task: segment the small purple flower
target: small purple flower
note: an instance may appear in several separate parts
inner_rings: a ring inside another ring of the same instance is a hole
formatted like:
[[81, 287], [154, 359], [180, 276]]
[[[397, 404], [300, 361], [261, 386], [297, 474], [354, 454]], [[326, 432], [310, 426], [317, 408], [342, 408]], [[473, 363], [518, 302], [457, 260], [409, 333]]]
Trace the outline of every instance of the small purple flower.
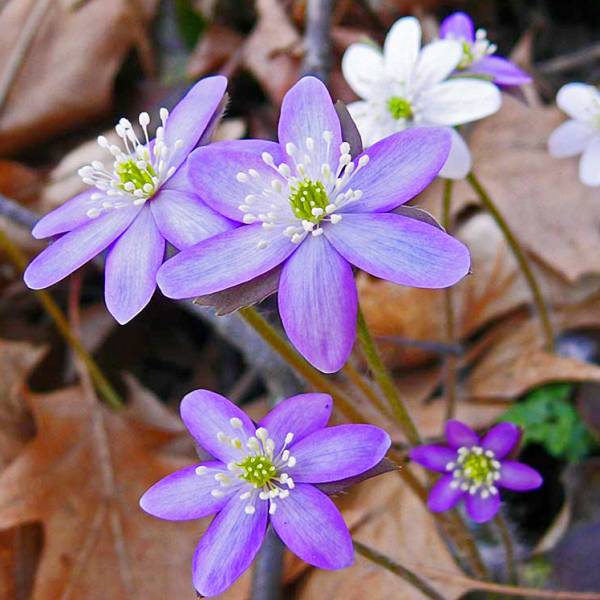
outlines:
[[445, 129], [430, 127], [414, 129], [387, 137], [352, 159], [349, 143], [343, 141], [339, 119], [325, 85], [313, 77], [304, 77], [285, 95], [279, 125], [279, 142], [252, 140], [216, 144], [196, 150], [190, 158], [189, 176], [194, 187], [207, 204], [241, 226], [181, 252], [160, 268], [157, 279], [162, 292], [170, 298], [190, 298], [218, 292], [254, 279], [282, 265], [278, 291], [279, 312], [288, 337], [309, 362], [326, 373], [340, 370], [351, 352], [356, 333], [357, 297], [352, 265], [381, 278], [412, 287], [439, 288], [453, 285], [469, 271], [470, 260], [467, 248], [435, 225], [392, 212], [424, 189], [438, 173], [448, 155], [451, 138]]
[[531, 82], [531, 77], [507, 59], [494, 55], [497, 49], [496, 45], [489, 42], [486, 31], [482, 29], [475, 30], [473, 21], [468, 15], [462, 12], [455, 12], [442, 21], [440, 28], [440, 38], [445, 39], [454, 39], [462, 42], [463, 48], [463, 57], [458, 67], [459, 72], [488, 77], [499, 86], [516, 86]]
[[226, 398], [206, 390], [198, 390], [186, 395], [181, 404], [181, 415], [185, 424], [200, 446], [216, 459], [177, 471], [152, 486], [141, 498], [140, 506], [153, 516], [169, 520], [197, 519], [218, 513], [198, 544], [193, 560], [193, 584], [202, 596], [214, 596], [224, 591], [249, 567], [261, 545], [269, 521], [284, 543], [304, 561], [323, 569], [341, 569], [353, 564], [353, 549], [350, 534], [340, 513], [333, 503], [315, 484], [338, 481], [364, 473], [382, 460], [390, 445], [390, 437], [382, 430], [372, 425], [345, 425], [326, 427], [332, 408], [332, 399], [329, 395], [313, 393], [295, 396], [283, 401], [255, 426], [248, 416]]
[[140, 113], [139, 122], [143, 135], [138, 137], [130, 121], [121, 118], [115, 131], [122, 141], [123, 149], [111, 144], [101, 135], [97, 142], [112, 155], [114, 162], [108, 168], [98, 160], [78, 171], [84, 182], [93, 187], [71, 199], [41, 219], [31, 232], [37, 239], [62, 235], [31, 262], [25, 273], [25, 282], [32, 289], [45, 288], [59, 281], [108, 248], [105, 271], [105, 299], [108, 310], [121, 325], [130, 320], [144, 308], [150, 300], [156, 287], [156, 273], [164, 258], [166, 240], [181, 249], [232, 228], [233, 223], [204, 204], [190, 188], [184, 166], [189, 153], [199, 144], [206, 143], [220, 114], [227, 83], [226, 77], [216, 76], [199, 81], [169, 114], [163, 107], [160, 111], [161, 126], [157, 128], [155, 140], [148, 137], [149, 114]]
[[518, 427], [511, 423], [502, 422], [496, 425], [480, 440], [476, 433], [468, 426], [456, 420], [449, 420], [446, 425], [446, 437], [448, 446], [436, 445], [426, 445], [417, 447], [411, 450], [410, 455], [411, 460], [427, 468], [444, 474], [431, 489], [427, 505], [434, 512], [441, 512], [452, 509], [460, 500], [464, 500], [468, 515], [475, 522], [482, 523], [491, 520], [499, 510], [500, 502], [499, 487], [517, 491], [528, 491], [540, 487], [543, 481], [541, 475], [534, 469], [522, 463], [510, 460], [503, 460], [519, 442], [520, 434]]

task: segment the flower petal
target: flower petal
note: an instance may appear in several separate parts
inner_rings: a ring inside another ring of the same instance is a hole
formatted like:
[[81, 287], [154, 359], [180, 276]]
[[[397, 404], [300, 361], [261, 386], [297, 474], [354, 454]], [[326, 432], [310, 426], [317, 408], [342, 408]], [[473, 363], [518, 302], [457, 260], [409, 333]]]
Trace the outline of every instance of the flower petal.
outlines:
[[[287, 143], [292, 143], [299, 149], [306, 149], [306, 139], [312, 138], [314, 142], [314, 149], [311, 154], [311, 162], [307, 167], [307, 172], [315, 179], [320, 178], [322, 164], [327, 163], [335, 170], [340, 155], [339, 148], [342, 141], [340, 123], [328, 91], [324, 84], [316, 78], [311, 76], [305, 76], [288, 91], [283, 100], [278, 129], [278, 136], [281, 147], [285, 150]], [[323, 136], [325, 132], [329, 132], [333, 135], [330, 144], [326, 142]]]
[[277, 509], [271, 517], [271, 522], [276, 532], [288, 548], [307, 563], [320, 568], [333, 570], [348, 567], [353, 563], [353, 549], [351, 536], [341, 514], [332, 501], [323, 493], [311, 485], [298, 484], [284, 500], [276, 499]]
[[450, 420], [446, 422], [445, 430], [445, 434], [447, 442], [452, 448], [458, 449], [462, 447], [470, 448], [470, 447], [479, 445], [480, 441], [476, 433], [467, 425], [457, 420]]
[[91, 196], [99, 191], [94, 188], [85, 191], [68, 200], [43, 217], [37, 222], [32, 231], [33, 237], [40, 239], [56, 235], [70, 231], [91, 221], [86, 212], [91, 208], [97, 207], [99, 203], [98, 200], [92, 200]]
[[[239, 408], [223, 396], [207, 390], [195, 390], [184, 397], [180, 406], [181, 417], [187, 428], [200, 446], [213, 456], [225, 463], [241, 458], [239, 450], [232, 445], [218, 439], [218, 434], [221, 432], [231, 438], [239, 438], [244, 447], [249, 438], [255, 435], [255, 428], [249, 417]], [[242, 424], [241, 428], [232, 426], [231, 419], [239, 419]]]
[[345, 214], [340, 222], [326, 228], [325, 235], [345, 259], [372, 275], [403, 285], [428, 288], [443, 288], [454, 284], [468, 273], [470, 262], [469, 252], [463, 244], [439, 229], [421, 221], [390, 213], [377, 213], [373, 214]]
[[477, 523], [483, 523], [492, 519], [496, 514], [500, 507], [500, 496], [498, 493], [489, 495], [488, 497], [484, 498], [478, 493], [475, 494], [465, 493], [465, 505], [467, 513], [470, 519]]
[[139, 206], [130, 207], [111, 210], [103, 215], [93, 219], [66, 234], [54, 242], [34, 259], [25, 271], [24, 278], [26, 285], [32, 289], [41, 289], [54, 284], [70, 274], [101, 252], [129, 226], [140, 210]]
[[355, 93], [362, 98], [370, 98], [376, 95], [384, 70], [384, 61], [383, 56], [380, 50], [371, 44], [361, 43], [355, 43], [350, 45], [344, 54], [342, 61], [342, 72], [346, 81]]
[[444, 165], [440, 171], [438, 176], [450, 179], [464, 179], [471, 169], [472, 164], [471, 153], [463, 137], [453, 128], [448, 128], [452, 141], [449, 155]]
[[214, 596], [223, 592], [249, 567], [261, 546], [266, 531], [267, 521], [267, 501], [257, 501], [255, 505], [256, 513], [249, 515], [244, 512], [245, 503], [235, 496], [214, 519], [197, 546], [193, 559], [193, 581], [195, 589], [203, 596]]
[[586, 185], [595, 187], [600, 185], [600, 136], [596, 136], [588, 142], [580, 160], [579, 173], [581, 181]]
[[368, 164], [356, 172], [351, 179], [350, 188], [362, 191], [362, 197], [357, 201], [350, 203], [339, 212], [386, 212], [410, 200], [424, 189], [435, 177], [446, 160], [450, 149], [450, 136], [447, 128], [425, 127], [409, 129], [389, 136], [368, 148], [363, 154], [370, 156]]
[[424, 90], [446, 79], [456, 68], [461, 60], [463, 53], [462, 45], [460, 42], [448, 39], [435, 41], [428, 44], [421, 50], [415, 72], [415, 78], [413, 84], [415, 90]]
[[217, 234], [234, 228], [236, 224], [207, 206], [195, 193], [164, 189], [153, 199], [150, 206], [157, 226], [163, 236], [179, 250], [185, 249]]
[[520, 431], [518, 427], [512, 423], [506, 422], [495, 424], [484, 437], [481, 444], [484, 449], [493, 451], [496, 459], [502, 459], [516, 446], [520, 438]]
[[105, 301], [108, 310], [120, 324], [126, 323], [134, 317], [148, 304], [154, 293], [156, 286], [156, 274], [164, 259], [165, 241], [156, 227], [150, 207], [144, 206], [131, 225], [112, 245], [107, 255], [105, 269]]
[[204, 131], [209, 124], [223, 97], [227, 86], [227, 79], [221, 75], [202, 79], [192, 87], [182, 100], [175, 106], [168, 118], [164, 132], [164, 142], [170, 148], [174, 147], [176, 141], [182, 140], [182, 146], [175, 151], [169, 162], [169, 167], [179, 167], [198, 143]]
[[581, 83], [569, 83], [560, 88], [556, 98], [556, 103], [561, 110], [566, 113], [572, 118], [578, 120], [588, 120], [597, 114], [597, 105], [599, 94], [596, 88], [593, 86]]
[[291, 342], [310, 363], [321, 371], [330, 373], [338, 370], [344, 365], [352, 350], [356, 334], [357, 294], [351, 267], [323, 236], [314, 237], [309, 234], [294, 254], [285, 263], [281, 274], [278, 297], [279, 311], [284, 328]]
[[430, 491], [427, 503], [429, 509], [433, 512], [443, 512], [452, 509], [460, 500], [464, 496], [464, 492], [458, 487], [452, 487], [453, 475], [445, 475], [440, 478], [433, 486]]
[[432, 124], [453, 126], [475, 121], [494, 113], [501, 107], [501, 94], [495, 85], [486, 81], [463, 78], [456, 78], [438, 84], [423, 92], [421, 96], [422, 106], [422, 117], [424, 121]]
[[[187, 298], [214, 293], [250, 280], [272, 269], [284, 261], [298, 246], [292, 242], [279, 231], [267, 232], [259, 223], [247, 226], [243, 226], [213, 237], [181, 252], [166, 262], [160, 269], [157, 277], [158, 285], [165, 296], [172, 298]], [[258, 244], [263, 241], [267, 241], [267, 248], [259, 248]]]
[[530, 76], [507, 59], [496, 56], [485, 56], [473, 64], [468, 70], [470, 73], [486, 75], [493, 78], [494, 83], [503, 86], [515, 86], [527, 84], [532, 81]]
[[[239, 486], [220, 487], [214, 476], [219, 473], [229, 475], [230, 473], [225, 465], [220, 462], [213, 461], [201, 464], [207, 469], [200, 475], [196, 474], [197, 465], [184, 468], [165, 477], [148, 489], [140, 499], [140, 505], [143, 510], [152, 515], [159, 518], [176, 521], [202, 518], [215, 513], [222, 509], [232, 495], [239, 491]], [[223, 495], [218, 497], [213, 496], [211, 492], [216, 489], [222, 490]]]
[[268, 151], [279, 164], [282, 154], [278, 143], [258, 140], [242, 140], [250, 143], [242, 145], [240, 140], [234, 144], [219, 143], [199, 148], [192, 153], [188, 160], [188, 174], [194, 192], [213, 209], [231, 219], [242, 223], [244, 214], [238, 207], [246, 203], [245, 198], [254, 191], [254, 187], [245, 182], [240, 182], [237, 178], [238, 173], [254, 169], [258, 175], [258, 182], [263, 183], [265, 188], [274, 180], [284, 181], [277, 172], [263, 161], [261, 154]]
[[446, 466], [450, 463], [455, 462], [457, 455], [456, 450], [446, 446], [436, 445], [423, 445], [411, 449], [409, 455], [411, 460], [426, 468], [440, 472], [447, 472]]
[[500, 478], [497, 484], [505, 488], [516, 491], [529, 491], [540, 487], [543, 483], [542, 476], [534, 469], [526, 464], [515, 461], [504, 461], [501, 463]]
[[417, 62], [421, 45], [421, 28], [418, 20], [413, 17], [405, 17], [396, 21], [387, 34], [384, 45], [384, 53], [385, 69], [388, 75], [399, 81], [405, 82], [410, 80], [414, 68]]
[[551, 155], [558, 158], [569, 157], [582, 153], [588, 143], [596, 133], [592, 127], [585, 123], [573, 120], [568, 120], [555, 129], [550, 136], [548, 140], [548, 148]]
[[379, 463], [389, 449], [391, 442], [387, 433], [381, 429], [372, 425], [350, 424], [324, 428], [314, 432], [300, 441], [290, 446], [290, 452], [296, 459], [296, 466], [286, 469], [296, 482], [323, 483], [352, 477], [366, 471]]
[[449, 38], [459, 40], [464, 40], [468, 42], [473, 42], [475, 39], [474, 25], [472, 20], [465, 12], [455, 12], [444, 19], [441, 24], [439, 34], [441, 38]]
[[287, 433], [293, 433], [293, 442], [297, 443], [308, 435], [325, 427], [331, 415], [333, 404], [331, 396], [319, 393], [309, 393], [293, 396], [280, 402], [260, 421], [258, 425], [267, 429], [271, 438], [275, 443], [275, 455], [281, 450]]

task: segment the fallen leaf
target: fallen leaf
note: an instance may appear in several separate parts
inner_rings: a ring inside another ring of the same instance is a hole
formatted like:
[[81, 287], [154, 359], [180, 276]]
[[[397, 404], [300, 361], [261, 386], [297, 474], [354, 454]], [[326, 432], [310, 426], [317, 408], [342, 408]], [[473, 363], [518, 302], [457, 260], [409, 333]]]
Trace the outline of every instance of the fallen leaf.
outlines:
[[193, 80], [198, 79], [208, 74], [220, 70], [227, 62], [239, 49], [243, 43], [243, 39], [241, 35], [229, 27], [216, 23], [212, 23], [209, 27], [202, 35], [196, 47], [189, 58], [187, 69], [188, 77]]
[[[189, 522], [169, 522], [151, 517], [138, 508], [138, 500], [145, 490], [163, 476], [193, 462], [193, 458], [163, 452], [164, 447], [178, 434], [142, 422], [129, 414], [112, 412], [88, 399], [82, 388], [76, 387], [50, 394], [33, 396], [30, 401], [37, 428], [37, 436], [0, 477], [0, 527], [6, 528], [27, 522], [42, 521], [45, 545], [35, 580], [33, 600], [49, 598], [85, 598], [89, 600], [128, 597], [153, 599], [193, 597], [190, 563], [194, 548], [207, 521]], [[230, 593], [232, 597], [242, 598], [248, 582], [247, 576]]]
[[[140, 23], [147, 23], [158, 5], [157, 0], [139, 0], [134, 4], [128, 0], [90, 0], [75, 10], [67, 2], [49, 2], [29, 46], [25, 51], [0, 115], [0, 154], [11, 153], [89, 120], [107, 111], [111, 104], [113, 83], [118, 70], [130, 49], [140, 41]], [[37, 0], [11, 0], [0, 13], [0, 65], [7, 69], [27, 29], [26, 23]]]

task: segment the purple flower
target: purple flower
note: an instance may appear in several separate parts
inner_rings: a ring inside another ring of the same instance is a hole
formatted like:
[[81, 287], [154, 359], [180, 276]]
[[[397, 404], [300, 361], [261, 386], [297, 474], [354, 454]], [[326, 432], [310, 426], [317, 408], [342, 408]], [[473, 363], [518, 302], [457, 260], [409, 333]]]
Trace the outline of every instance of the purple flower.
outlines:
[[455, 12], [442, 21], [440, 28], [440, 38], [445, 39], [453, 39], [463, 42], [463, 56], [458, 68], [461, 73], [467, 73], [489, 77], [492, 81], [500, 86], [516, 86], [531, 82], [531, 77], [508, 60], [494, 55], [497, 49], [496, 45], [489, 42], [486, 31], [482, 29], [475, 30], [473, 21], [468, 15], [462, 12]]
[[380, 141], [352, 160], [349, 143], [343, 142], [339, 120], [326, 87], [314, 77], [304, 77], [285, 95], [279, 125], [279, 143], [255, 140], [218, 144], [196, 150], [190, 158], [189, 176], [194, 187], [209, 206], [243, 225], [185, 250], [164, 264], [156, 277], [163, 293], [170, 298], [188, 298], [211, 294], [254, 279], [282, 265], [278, 291], [279, 312], [288, 337], [309, 362], [326, 373], [341, 369], [351, 352], [356, 333], [357, 294], [351, 265], [383, 279], [414, 287], [439, 288], [453, 285], [469, 271], [470, 257], [465, 246], [434, 225], [390, 211], [414, 197], [435, 177], [448, 156], [450, 137], [446, 130], [432, 127], [404, 131]]
[[502, 422], [494, 426], [481, 440], [471, 428], [456, 420], [449, 420], [446, 425], [447, 446], [437, 445], [425, 445], [414, 448], [410, 453], [411, 460], [427, 468], [444, 474], [431, 489], [428, 501], [429, 508], [434, 512], [442, 512], [453, 508], [460, 500], [464, 500], [468, 515], [474, 521], [480, 523], [485, 522], [493, 518], [499, 509], [500, 503], [499, 487], [517, 491], [527, 491], [540, 487], [543, 481], [541, 475], [534, 469], [524, 464], [511, 460], [503, 460], [519, 442], [520, 434], [518, 427], [511, 423]]
[[122, 141], [123, 149], [111, 144], [101, 135], [98, 143], [112, 155], [114, 162], [108, 168], [98, 160], [79, 171], [84, 182], [94, 187], [76, 196], [41, 219], [33, 229], [34, 238], [61, 236], [30, 263], [25, 273], [25, 282], [32, 289], [45, 288], [59, 281], [108, 248], [105, 271], [105, 297], [107, 308], [120, 324], [127, 322], [142, 310], [150, 300], [156, 287], [156, 273], [164, 258], [165, 240], [180, 249], [232, 228], [233, 223], [204, 204], [190, 188], [184, 166], [189, 153], [199, 144], [206, 143], [220, 114], [227, 83], [226, 78], [218, 76], [204, 79], [195, 85], [169, 115], [166, 109], [160, 109], [161, 126], [157, 130], [155, 139], [149, 141], [148, 128], [150, 121], [149, 113], [141, 113], [138, 120], [144, 135], [138, 137], [129, 121], [121, 118], [115, 130]]
[[185, 424], [200, 446], [216, 459], [177, 471], [152, 486], [140, 500], [141, 507], [150, 514], [167, 520], [185, 520], [217, 515], [200, 541], [193, 559], [193, 584], [202, 596], [214, 596], [224, 591], [249, 567], [260, 547], [269, 521], [286, 546], [303, 560], [319, 568], [340, 569], [353, 563], [353, 549], [350, 534], [341, 515], [331, 500], [314, 485], [353, 477], [370, 469], [382, 460], [390, 445], [390, 437], [382, 430], [372, 425], [344, 425], [326, 428], [332, 409], [332, 398], [324, 394], [304, 394], [285, 399], [255, 426], [246, 414], [224, 397], [206, 390], [198, 390], [186, 395], [181, 404], [181, 415]]

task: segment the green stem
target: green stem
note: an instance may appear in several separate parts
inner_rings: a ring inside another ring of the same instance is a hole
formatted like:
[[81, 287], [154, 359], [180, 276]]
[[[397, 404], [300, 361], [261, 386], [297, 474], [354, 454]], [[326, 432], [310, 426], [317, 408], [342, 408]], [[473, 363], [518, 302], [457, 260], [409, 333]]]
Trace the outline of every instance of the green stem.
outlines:
[[500, 538], [505, 549], [507, 577], [509, 583], [514, 584], [518, 584], [513, 542], [511, 533], [508, 524], [502, 514], [498, 513], [494, 520], [500, 536]]
[[[449, 353], [445, 360], [445, 379], [446, 407], [445, 420], [451, 419], [455, 416], [457, 395], [457, 357]], [[455, 327], [455, 316], [454, 291], [452, 287], [448, 287], [443, 290], [444, 294], [444, 304], [446, 328], [446, 342], [449, 346], [454, 345], [456, 336]], [[442, 225], [449, 233], [451, 220], [450, 216], [453, 182], [451, 179], [445, 179], [444, 184], [442, 220]]]
[[440, 594], [424, 580], [411, 570], [401, 565], [386, 555], [374, 549], [355, 540], [353, 540], [355, 551], [370, 561], [402, 578], [428, 598], [435, 600], [444, 600], [444, 596]]
[[530, 289], [537, 310], [544, 336], [546, 349], [551, 353], [554, 348], [554, 335], [547, 307], [536, 279], [530, 266], [529, 261], [523, 249], [506, 221], [494, 203], [489, 195], [472, 171], [467, 175], [466, 179], [477, 194], [482, 203], [494, 219], [501, 230], [512, 252], [515, 257]]
[[[85, 365], [99, 393], [104, 399], [108, 405], [115, 409], [124, 407], [124, 403], [81, 342], [72, 332], [67, 319], [62, 311], [48, 292], [44, 290], [34, 290], [35, 294], [47, 313], [52, 319], [59, 332], [78, 357]], [[17, 269], [19, 273], [23, 273], [27, 265], [27, 259], [21, 251], [0, 227], [0, 246]]]
[[415, 425], [406, 407], [400, 398], [393, 380], [383, 363], [368, 328], [363, 312], [359, 306], [358, 310], [357, 327], [357, 334], [361, 348], [371, 371], [384, 396], [388, 402], [393, 413], [403, 430], [409, 443], [414, 446], [419, 444], [421, 440]]

